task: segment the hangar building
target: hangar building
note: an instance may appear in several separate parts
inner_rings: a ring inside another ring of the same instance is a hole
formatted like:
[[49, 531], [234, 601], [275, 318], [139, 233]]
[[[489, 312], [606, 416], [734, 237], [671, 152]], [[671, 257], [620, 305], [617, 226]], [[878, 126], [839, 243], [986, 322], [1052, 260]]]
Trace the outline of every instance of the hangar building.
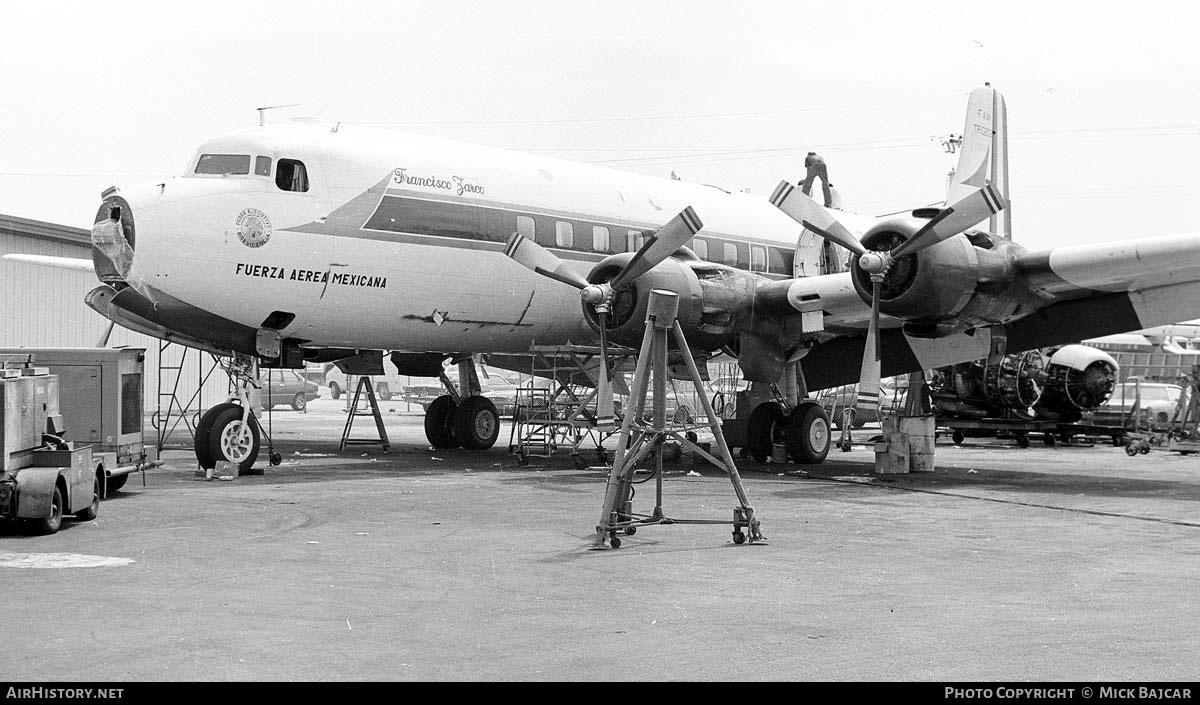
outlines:
[[[92, 273], [37, 265], [0, 259], [0, 347], [95, 347], [109, 328], [109, 321], [84, 304], [84, 295], [100, 284]], [[160, 426], [158, 444], [192, 442], [189, 431], [178, 419], [183, 408], [192, 414], [224, 399], [230, 381], [219, 367], [214, 370], [213, 356], [114, 326], [106, 346], [145, 348], [144, 411], [168, 420]], [[88, 259], [92, 256], [89, 230], [0, 214], [0, 255], [14, 253]]]

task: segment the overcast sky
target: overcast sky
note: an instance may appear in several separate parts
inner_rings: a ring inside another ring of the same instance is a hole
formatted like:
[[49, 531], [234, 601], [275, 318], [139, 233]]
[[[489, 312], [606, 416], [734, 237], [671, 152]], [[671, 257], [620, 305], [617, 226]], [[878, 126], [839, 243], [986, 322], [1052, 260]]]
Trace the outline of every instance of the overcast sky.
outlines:
[[103, 188], [178, 174], [203, 138], [257, 124], [259, 106], [300, 104], [273, 112], [271, 120], [310, 116], [442, 136], [664, 176], [675, 170], [683, 179], [767, 194], [781, 178], [802, 178], [804, 153], [820, 150], [849, 209], [880, 215], [942, 200], [949, 162], [939, 139], [962, 130], [967, 93], [987, 81], [1004, 93], [1008, 103], [1015, 240], [1034, 247], [1200, 230], [1194, 221], [1200, 190], [1200, 11], [1190, 2], [1093, 3], [1053, 2], [719, 2], [709, 0], [578, 3], [523, 1], [445, 3], [313, 0], [59, 2], [6, 5], [0, 52], [0, 213], [89, 228]]

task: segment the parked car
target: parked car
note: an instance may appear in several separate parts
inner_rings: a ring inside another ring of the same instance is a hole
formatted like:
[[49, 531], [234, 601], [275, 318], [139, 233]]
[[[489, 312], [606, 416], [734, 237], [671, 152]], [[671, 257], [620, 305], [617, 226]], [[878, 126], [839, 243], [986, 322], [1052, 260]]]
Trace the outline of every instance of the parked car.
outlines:
[[1091, 422], [1096, 425], [1157, 430], [1166, 430], [1174, 416], [1183, 388], [1175, 384], [1126, 382], [1117, 385], [1109, 399], [1092, 413]]
[[318, 398], [320, 394], [318, 385], [306, 379], [299, 371], [290, 369], [265, 369], [260, 376], [263, 405], [266, 409], [282, 404], [289, 404], [294, 410], [301, 411], [305, 409], [308, 402]]
[[[703, 414], [703, 406], [699, 401], [695, 390], [690, 382], [680, 381], [671, 381], [665, 387], [664, 409], [666, 418], [675, 423], [692, 423]], [[623, 409], [636, 409], [636, 400], [626, 395], [617, 395], [614, 401], [614, 410], [618, 417], [623, 417]], [[643, 407], [643, 420], [648, 422], [653, 419], [653, 390], [648, 386]], [[632, 387], [632, 379], [627, 379], [627, 384]]]
[[[513, 380], [518, 376], [514, 373], [511, 377], [494, 371], [488, 371], [487, 375], [480, 375], [481, 394], [494, 403], [500, 416], [509, 417], [515, 413], [517, 398], [517, 390], [521, 383]], [[402, 398], [406, 403], [420, 405], [424, 410], [437, 398], [447, 393], [444, 386], [439, 379], [430, 377], [410, 377], [404, 389]], [[457, 375], [451, 375], [451, 381], [457, 383]]]
[[[858, 397], [858, 385], [845, 385], [820, 391], [816, 395], [817, 399], [829, 416], [831, 424], [837, 429], [841, 428], [843, 413], [846, 408], [855, 408]], [[879, 406], [880, 410], [887, 411], [895, 406], [906, 390], [907, 379], [898, 382], [896, 378], [886, 378], [881, 383]], [[852, 422], [852, 428], [857, 429], [867, 424], [878, 424], [880, 420], [879, 415], [870, 409], [863, 412], [856, 410]]]
[[[376, 396], [385, 401], [390, 400], [403, 394], [409, 377], [396, 374], [370, 375]], [[339, 399], [343, 393], [351, 393], [356, 389], [360, 375], [347, 375], [334, 365], [325, 375], [325, 383], [329, 388], [332, 399]]]

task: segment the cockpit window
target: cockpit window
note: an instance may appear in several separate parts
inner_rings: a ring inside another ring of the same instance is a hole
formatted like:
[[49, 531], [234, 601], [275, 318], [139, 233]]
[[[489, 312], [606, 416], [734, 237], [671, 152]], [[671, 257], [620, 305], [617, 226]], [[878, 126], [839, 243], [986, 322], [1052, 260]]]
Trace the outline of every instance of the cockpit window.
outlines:
[[277, 163], [275, 182], [279, 188], [286, 191], [301, 192], [307, 192], [309, 187], [306, 169], [302, 162], [290, 159], [279, 159]]
[[264, 156], [257, 156], [255, 162], [255, 175], [262, 176], [270, 176], [271, 166], [271, 158]]
[[226, 175], [230, 174], [239, 175], [248, 175], [250, 171], [250, 155], [204, 154], [199, 157], [195, 170], [196, 174]]

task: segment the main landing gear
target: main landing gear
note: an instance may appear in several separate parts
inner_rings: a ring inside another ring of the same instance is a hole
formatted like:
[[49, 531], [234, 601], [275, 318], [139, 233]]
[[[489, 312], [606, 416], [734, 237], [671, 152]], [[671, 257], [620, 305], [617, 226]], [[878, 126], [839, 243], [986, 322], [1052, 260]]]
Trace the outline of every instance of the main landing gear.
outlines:
[[434, 448], [447, 449], [461, 447], [467, 450], [486, 450], [493, 446], [498, 438], [500, 427], [499, 413], [494, 403], [488, 399], [478, 395], [481, 388], [472, 360], [468, 358], [458, 363], [460, 383], [471, 392], [466, 396], [459, 395], [455, 387], [443, 372], [441, 379], [449, 393], [436, 398], [427, 408], [424, 424], [427, 439]]
[[498, 412], [493, 402], [486, 398], [478, 396], [468, 397], [458, 403], [448, 394], [435, 399], [427, 408], [424, 424], [427, 438], [433, 447], [443, 449], [462, 447], [468, 450], [484, 450], [492, 447], [498, 438], [500, 424]]
[[785, 405], [775, 401], [763, 402], [755, 408], [747, 422], [745, 451], [756, 462], [764, 462], [773, 455], [774, 447], [781, 445], [786, 449], [787, 457], [797, 463], [818, 464], [824, 461], [828, 454], [832, 438], [830, 420], [822, 405], [810, 399], [801, 399], [790, 412], [785, 410]]

